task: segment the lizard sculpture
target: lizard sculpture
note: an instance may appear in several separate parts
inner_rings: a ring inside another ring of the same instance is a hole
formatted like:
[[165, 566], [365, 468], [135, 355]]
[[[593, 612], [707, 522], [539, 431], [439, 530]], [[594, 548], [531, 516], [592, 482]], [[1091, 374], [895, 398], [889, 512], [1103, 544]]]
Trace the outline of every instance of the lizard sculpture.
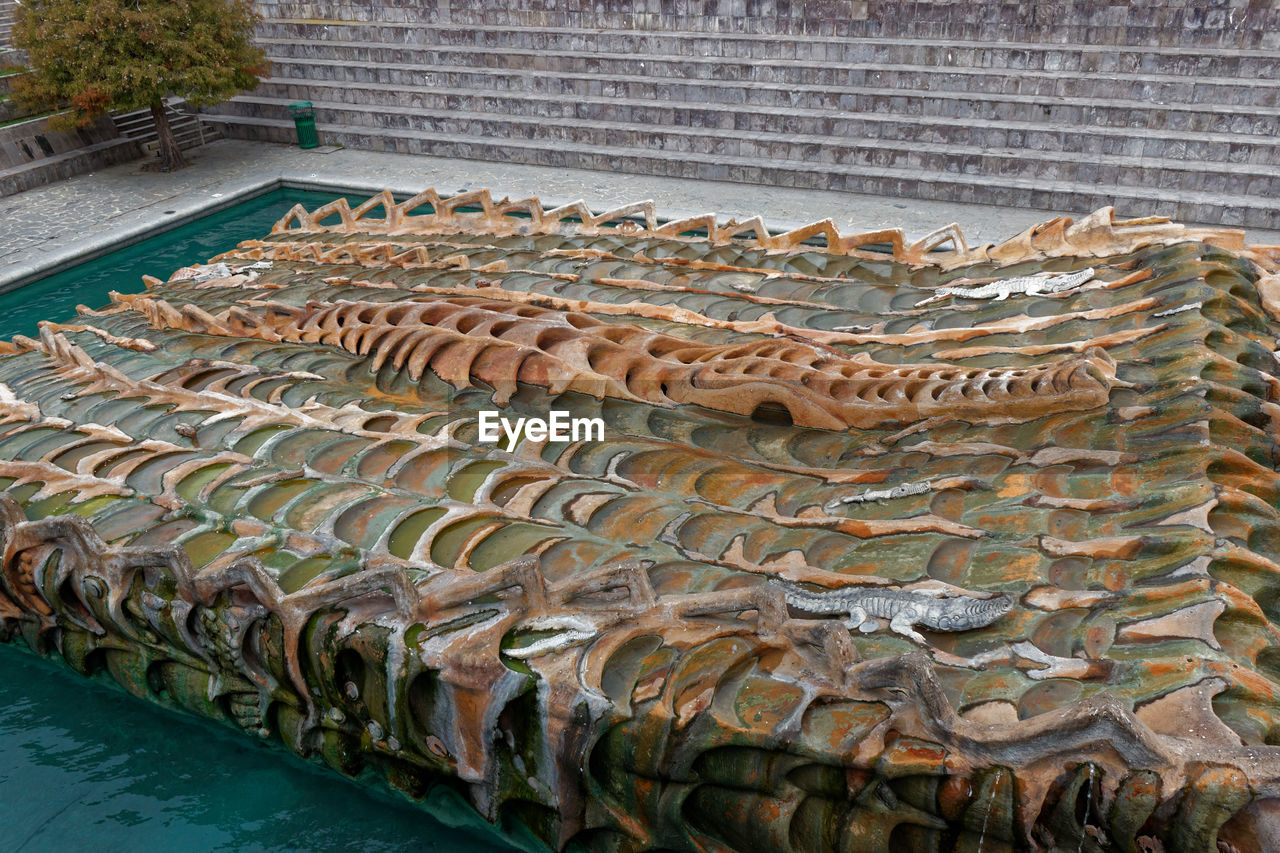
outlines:
[[1091, 267], [1076, 272], [1057, 274], [1040, 274], [999, 279], [969, 287], [947, 286], [939, 287], [933, 295], [916, 303], [917, 308], [950, 296], [971, 299], [993, 299], [1003, 301], [1015, 294], [1034, 295], [1061, 293], [1090, 282], [1095, 277], [1095, 269]]
[[933, 630], [949, 632], [965, 631], [990, 625], [1012, 608], [1012, 598], [1003, 594], [988, 598], [966, 593], [952, 596], [928, 591], [870, 587], [843, 587], [820, 592], [812, 592], [795, 585], [775, 581], [782, 589], [786, 602], [790, 607], [808, 613], [829, 615], [848, 614], [845, 624], [851, 629], [857, 628], [864, 633], [870, 633], [879, 627], [875, 619], [887, 619], [891, 630], [925, 646], [928, 642], [913, 626], [922, 625]]

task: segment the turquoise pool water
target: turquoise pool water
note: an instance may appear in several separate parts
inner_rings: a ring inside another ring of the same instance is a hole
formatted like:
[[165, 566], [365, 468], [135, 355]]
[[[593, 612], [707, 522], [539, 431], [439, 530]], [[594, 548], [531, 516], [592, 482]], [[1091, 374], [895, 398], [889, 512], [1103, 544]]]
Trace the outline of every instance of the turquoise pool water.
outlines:
[[9, 645], [0, 650], [0, 851], [143, 850], [208, 851], [418, 851], [498, 853], [515, 850], [462, 804], [440, 799], [430, 813], [307, 764], [285, 752], [201, 720], [150, 706], [107, 684], [86, 679]]
[[[90, 681], [12, 646], [0, 646], [0, 851], [118, 850], [375, 851], [455, 851], [504, 853], [518, 849], [484, 825], [471, 810], [443, 795], [433, 798], [429, 812], [375, 789], [366, 789], [269, 746], [204, 721], [155, 708], [103, 683]], [[108, 291], [138, 292], [144, 272], [163, 278], [180, 266], [204, 261], [246, 239], [262, 235], [296, 202], [312, 207], [332, 199], [332, 195], [279, 190], [0, 296], [0, 338], [36, 333], [38, 320], [69, 321], [76, 305], [105, 306]]]

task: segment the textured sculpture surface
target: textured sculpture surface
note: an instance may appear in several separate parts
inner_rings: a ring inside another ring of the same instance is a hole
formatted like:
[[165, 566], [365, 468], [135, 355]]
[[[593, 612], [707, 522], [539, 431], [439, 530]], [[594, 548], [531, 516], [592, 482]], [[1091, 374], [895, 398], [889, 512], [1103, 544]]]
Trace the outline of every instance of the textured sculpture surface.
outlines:
[[[519, 820], [556, 848], [575, 842], [600, 850], [1244, 850], [1271, 837], [1280, 790], [1280, 564], [1276, 249], [1246, 247], [1239, 231], [1189, 229], [1161, 220], [1055, 220], [999, 245], [970, 248], [954, 225], [910, 246], [896, 230], [846, 237], [828, 221], [786, 234], [708, 216], [660, 225], [646, 203], [607, 213], [428, 192], [398, 205], [389, 196], [292, 212], [267, 236], [76, 319], [4, 345], [0, 360], [0, 612], [4, 635], [89, 674], [105, 673], [138, 696], [223, 721], [354, 775], [368, 768], [415, 798], [437, 783], [455, 786], [488, 818]], [[478, 413], [499, 408], [514, 418], [560, 410], [606, 423], [604, 440], [553, 441], [522, 434], [511, 449], [478, 440]]]

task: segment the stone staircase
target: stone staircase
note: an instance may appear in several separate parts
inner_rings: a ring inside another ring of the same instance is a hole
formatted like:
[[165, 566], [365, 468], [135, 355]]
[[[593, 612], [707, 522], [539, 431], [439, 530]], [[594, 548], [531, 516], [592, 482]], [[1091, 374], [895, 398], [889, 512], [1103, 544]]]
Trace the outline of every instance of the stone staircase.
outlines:
[[[190, 110], [182, 99], [170, 97], [165, 101], [165, 111], [179, 148], [185, 150], [202, 145], [221, 136], [219, 127], [205, 127], [200, 115]], [[113, 114], [116, 127], [122, 135], [136, 141], [146, 154], [157, 154], [159, 147], [158, 138], [150, 108]]]
[[[415, 19], [405, 8], [378, 1], [329, 19], [287, 15], [304, 7], [319, 15], [329, 4], [259, 4], [267, 14], [258, 36], [274, 66], [259, 87], [205, 116], [231, 136], [293, 141], [286, 105], [301, 98], [314, 103], [322, 139], [356, 148], [753, 183], [1081, 212], [1112, 203], [1125, 215], [1167, 214], [1182, 220], [1280, 229], [1280, 53], [1247, 23], [1238, 48], [1226, 23], [1213, 39], [1204, 37], [1211, 20], [1174, 45], [1158, 20], [1136, 45], [1096, 43], [1100, 33], [1115, 41], [1135, 27], [1065, 26], [1053, 32], [1072, 41], [1015, 40], [1031, 31], [1006, 25], [1004, 42], [972, 38], [982, 27], [957, 24], [958, 5], [937, 1], [912, 6], [951, 9], [949, 24], [913, 23], [914, 33], [874, 35], [838, 34], [839, 26], [778, 26], [775, 32], [733, 31], [725, 22], [743, 22], [742, 30], [767, 28], [758, 17], [686, 20], [690, 16], [597, 16], [622, 26], [588, 30], [556, 15], [488, 14], [484, 23]], [[916, 37], [931, 25], [941, 36]]]
[[0, 0], [0, 73], [8, 66], [21, 65], [25, 64], [25, 54], [12, 47], [12, 30], [15, 12], [17, 5], [16, 0]]
[[16, 0], [0, 0], [0, 59], [3, 59], [3, 51], [11, 46], [11, 33], [15, 10], [17, 5]]

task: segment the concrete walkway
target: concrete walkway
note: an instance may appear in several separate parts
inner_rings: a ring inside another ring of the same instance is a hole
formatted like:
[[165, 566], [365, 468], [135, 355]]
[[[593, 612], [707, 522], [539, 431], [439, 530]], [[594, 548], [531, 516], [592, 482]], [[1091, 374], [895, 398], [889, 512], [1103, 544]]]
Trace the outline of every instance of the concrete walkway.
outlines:
[[[782, 230], [830, 217], [844, 234], [901, 226], [914, 239], [950, 222], [958, 222], [971, 245], [1002, 240], [1055, 215], [1047, 211], [883, 198], [844, 193], [440, 158], [329, 148], [304, 151], [292, 146], [235, 140], [220, 140], [187, 153], [194, 165], [174, 174], [142, 171], [143, 161], [110, 168], [0, 199], [0, 290], [9, 289], [189, 221], [280, 184], [302, 189], [349, 190], [370, 194], [385, 189], [410, 195], [432, 186], [444, 195], [487, 187], [497, 198], [539, 196], [547, 207], [581, 199], [597, 212], [643, 199], [655, 200], [661, 218], [670, 219], [710, 212], [741, 219], [760, 213], [770, 228]], [[1249, 231], [1252, 242], [1280, 243], [1280, 232]], [[1144, 216], [1144, 211], [1122, 210], [1123, 216]], [[1065, 211], [1061, 214], [1081, 217], [1090, 211]]]

